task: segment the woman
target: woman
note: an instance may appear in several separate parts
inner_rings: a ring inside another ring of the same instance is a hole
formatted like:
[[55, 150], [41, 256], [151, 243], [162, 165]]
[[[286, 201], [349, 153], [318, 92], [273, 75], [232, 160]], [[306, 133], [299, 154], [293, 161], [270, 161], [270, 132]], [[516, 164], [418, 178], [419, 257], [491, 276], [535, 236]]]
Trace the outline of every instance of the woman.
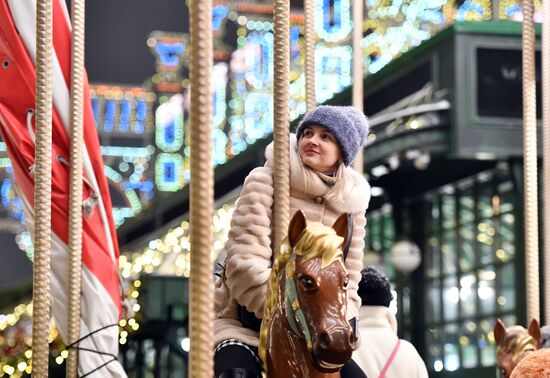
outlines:
[[[354, 222], [353, 236], [345, 264], [350, 275], [348, 319], [357, 318], [361, 302], [356, 292], [361, 275], [366, 220], [365, 214], [370, 198], [370, 188], [364, 177], [349, 166], [365, 143], [368, 130], [367, 118], [354, 107], [320, 106], [305, 116], [297, 128], [295, 137], [291, 134], [290, 163], [290, 217], [300, 208], [308, 221], [320, 222], [330, 227], [341, 213], [352, 213]], [[273, 180], [273, 146], [266, 147], [266, 164], [251, 171], [246, 179], [232, 218], [228, 241], [226, 247], [227, 256], [223, 278], [218, 281], [216, 291], [215, 349], [215, 374], [220, 377], [255, 377], [261, 374], [261, 364], [257, 356], [259, 322], [262, 317], [272, 256], [271, 236], [272, 230]], [[342, 377], [365, 376], [352, 360], [342, 370]]]

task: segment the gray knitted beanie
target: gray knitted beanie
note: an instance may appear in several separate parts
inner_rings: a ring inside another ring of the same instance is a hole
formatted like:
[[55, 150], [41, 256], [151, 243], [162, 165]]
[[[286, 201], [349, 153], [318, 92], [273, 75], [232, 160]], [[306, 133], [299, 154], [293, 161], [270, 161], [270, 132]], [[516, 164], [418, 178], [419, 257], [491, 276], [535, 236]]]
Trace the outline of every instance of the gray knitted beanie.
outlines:
[[307, 125], [320, 125], [330, 130], [335, 137], [339, 145], [344, 163], [347, 167], [353, 162], [360, 148], [364, 147], [366, 142], [368, 131], [368, 121], [364, 114], [356, 108], [351, 106], [334, 106], [327, 105], [318, 107], [306, 115], [296, 129], [296, 134], [298, 141]]

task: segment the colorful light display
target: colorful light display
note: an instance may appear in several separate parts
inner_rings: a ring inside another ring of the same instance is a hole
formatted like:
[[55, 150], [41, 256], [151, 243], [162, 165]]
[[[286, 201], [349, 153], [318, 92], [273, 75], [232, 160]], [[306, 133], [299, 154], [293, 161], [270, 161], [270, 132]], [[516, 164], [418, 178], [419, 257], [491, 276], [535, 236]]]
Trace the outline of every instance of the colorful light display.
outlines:
[[[156, 58], [157, 71], [149, 84], [142, 87], [95, 85], [91, 86], [92, 108], [103, 146], [102, 153], [106, 164], [105, 173], [109, 180], [116, 204], [113, 209], [117, 226], [147, 207], [158, 191], [178, 191], [188, 182], [188, 147], [186, 139], [187, 93], [185, 71], [187, 52], [186, 36], [182, 34], [154, 32], [146, 42]], [[244, 2], [215, 1], [213, 12], [214, 36], [223, 36], [228, 22], [237, 23], [236, 48], [229, 61], [218, 60], [213, 69], [213, 120], [214, 164], [222, 164], [245, 150], [248, 146], [271, 132], [273, 115], [272, 97], [273, 45], [272, 5]], [[504, 0], [499, 3], [498, 15], [492, 15], [490, 0], [469, 0], [462, 2], [439, 0], [365, 0], [367, 18], [362, 25], [365, 35], [362, 43], [366, 73], [376, 73], [392, 60], [453, 22], [488, 19], [495, 16], [501, 19], [522, 20], [520, 0]], [[323, 102], [351, 84], [351, 23], [350, 0], [315, 0], [315, 29], [318, 39], [315, 53], [318, 101]], [[120, 264], [123, 276], [133, 282], [128, 295], [135, 311], [139, 312], [139, 274], [155, 272], [185, 276], [189, 274], [189, 255], [188, 222], [183, 222], [139, 251], [120, 256]], [[0, 315], [0, 376], [19, 376], [30, 373], [31, 365], [29, 317], [32, 312], [32, 303], [23, 303]], [[291, 14], [291, 32], [290, 115], [293, 120], [305, 111], [303, 36], [303, 14]], [[0, 144], [0, 192], [3, 214], [24, 223], [21, 201], [15, 195], [10, 175], [11, 166], [5, 154], [5, 144]], [[214, 217], [215, 241], [213, 259], [221, 252], [227, 238], [232, 206], [226, 205], [216, 211]], [[129, 333], [139, 329], [139, 313], [137, 318], [121, 319], [121, 344], [125, 343]], [[32, 244], [27, 231], [16, 234], [17, 245], [32, 259]], [[229, 59], [229, 53], [217, 37], [215, 57]], [[62, 363], [68, 354], [57, 345], [54, 354], [57, 362]], [[535, 18], [540, 21], [541, 1], [537, 0]], [[51, 340], [58, 340], [56, 330], [52, 329]]]

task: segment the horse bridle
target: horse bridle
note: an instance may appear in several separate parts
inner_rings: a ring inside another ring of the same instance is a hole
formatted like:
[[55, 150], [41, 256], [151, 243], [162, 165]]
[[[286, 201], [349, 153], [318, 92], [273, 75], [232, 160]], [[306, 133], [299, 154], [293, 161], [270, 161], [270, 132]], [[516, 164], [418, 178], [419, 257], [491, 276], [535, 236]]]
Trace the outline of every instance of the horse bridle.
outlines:
[[[296, 335], [301, 336], [305, 339], [307, 347], [310, 352], [313, 350], [313, 344], [310, 331], [303, 311], [300, 305], [297, 292], [296, 283], [293, 275], [289, 277], [287, 274], [285, 282], [285, 305], [287, 322]], [[351, 242], [351, 238], [353, 230], [353, 217], [348, 213], [348, 236], [346, 244], [343, 249], [343, 260], [346, 260]], [[296, 259], [296, 253], [292, 249], [290, 259], [295, 267]]]
[[[303, 311], [300, 305], [297, 292], [296, 284], [293, 276], [289, 278], [287, 275], [285, 283], [285, 305], [287, 321], [293, 331], [299, 336], [303, 336], [306, 342], [307, 348], [311, 352], [313, 348], [313, 345], [310, 331]], [[292, 251], [290, 259], [295, 266], [296, 254]]]

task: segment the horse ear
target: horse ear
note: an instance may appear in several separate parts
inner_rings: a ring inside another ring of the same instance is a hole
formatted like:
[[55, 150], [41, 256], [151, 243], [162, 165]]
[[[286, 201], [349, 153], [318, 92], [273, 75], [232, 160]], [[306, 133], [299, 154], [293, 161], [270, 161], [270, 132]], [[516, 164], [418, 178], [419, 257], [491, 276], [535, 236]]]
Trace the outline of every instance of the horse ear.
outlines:
[[342, 213], [334, 223], [332, 227], [335, 230], [336, 234], [344, 239], [343, 246], [347, 246], [348, 232], [348, 214], [346, 213]]
[[537, 344], [537, 348], [539, 348], [541, 343], [541, 332], [539, 324], [537, 320], [533, 319], [530, 324], [528, 330], [528, 334], [530, 335], [536, 340]]
[[506, 328], [503, 322], [499, 319], [497, 319], [494, 328], [494, 336], [497, 346], [499, 345], [506, 331]]
[[303, 231], [306, 227], [306, 220], [304, 214], [299, 209], [294, 215], [289, 224], [288, 236], [289, 243], [292, 249], [297, 243]]

